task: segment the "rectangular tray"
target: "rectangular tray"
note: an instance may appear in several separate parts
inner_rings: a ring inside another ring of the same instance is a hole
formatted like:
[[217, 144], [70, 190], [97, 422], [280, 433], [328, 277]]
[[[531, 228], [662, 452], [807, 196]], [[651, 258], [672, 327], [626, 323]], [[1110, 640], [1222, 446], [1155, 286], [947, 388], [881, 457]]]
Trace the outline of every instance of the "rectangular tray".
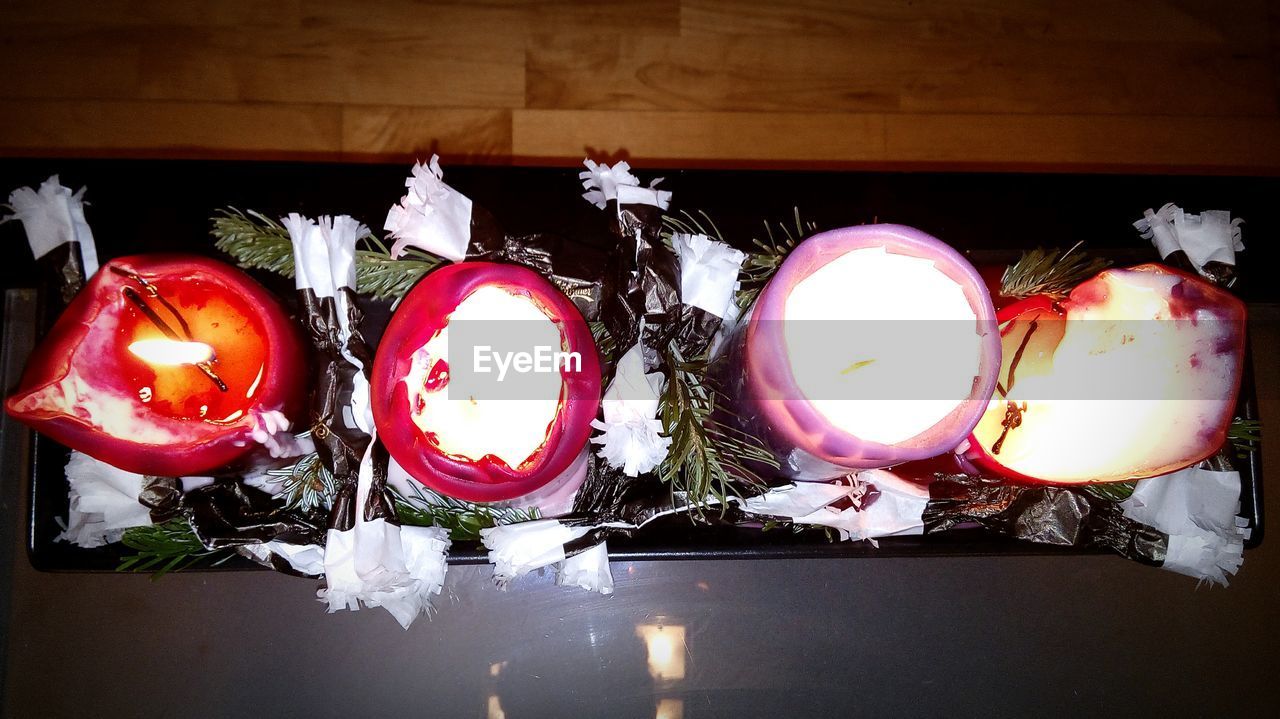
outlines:
[[[1277, 178], [953, 173], [877, 173], [689, 170], [645, 171], [642, 177], [666, 176], [663, 186], [675, 193], [672, 210], [705, 211], [730, 241], [742, 246], [763, 235], [762, 219], [794, 223], [793, 210], [824, 228], [879, 221], [912, 225], [946, 240], [980, 265], [1009, 262], [1031, 246], [1068, 247], [1083, 238], [1091, 252], [1125, 264], [1154, 260], [1154, 251], [1130, 226], [1145, 208], [1176, 200], [1192, 209], [1226, 209], [1249, 220], [1245, 238], [1276, 235], [1275, 221], [1268, 216], [1269, 200], [1280, 192]], [[88, 186], [89, 216], [102, 258], [134, 253], [177, 250], [218, 256], [207, 231], [214, 210], [231, 206], [277, 216], [293, 211], [311, 215], [348, 213], [376, 228], [403, 190], [406, 166], [277, 163], [156, 161], [17, 160], [0, 163], [0, 188], [35, 184], [58, 172], [68, 187]], [[610, 556], [619, 560], [1012, 555], [1078, 553], [1082, 550], [1016, 542], [969, 529], [935, 536], [885, 538], [877, 549], [864, 542], [829, 542], [824, 532], [693, 526], [687, 518], [672, 516], [628, 538], [609, 540]], [[446, 181], [491, 211], [510, 233], [553, 232], [582, 241], [602, 237], [600, 212], [581, 199], [576, 168], [446, 167]], [[29, 466], [4, 468], [9, 477], [19, 472], [29, 481], [28, 552], [34, 567], [49, 571], [111, 570], [119, 563], [119, 546], [88, 550], [54, 541], [67, 510], [66, 448], [35, 435], [30, 440]], [[6, 354], [55, 319], [30, 292], [16, 300], [10, 293], [5, 319]], [[1280, 287], [1252, 268], [1274, 266], [1276, 248], [1261, 246], [1242, 253], [1239, 292], [1249, 302], [1273, 302], [1280, 298]], [[1242, 512], [1254, 530], [1246, 547], [1256, 547], [1263, 538], [1261, 455], [1257, 448], [1241, 457]], [[36, 285], [28, 263], [10, 262], [0, 269], [5, 288]], [[451, 563], [484, 563], [485, 549], [475, 543], [455, 543]], [[388, 315], [386, 306], [373, 305], [366, 337], [376, 343]], [[273, 275], [254, 274], [288, 302], [295, 296], [291, 283]], [[1256, 418], [1252, 373], [1246, 370], [1240, 413]], [[223, 570], [258, 567], [239, 559], [222, 565]]]

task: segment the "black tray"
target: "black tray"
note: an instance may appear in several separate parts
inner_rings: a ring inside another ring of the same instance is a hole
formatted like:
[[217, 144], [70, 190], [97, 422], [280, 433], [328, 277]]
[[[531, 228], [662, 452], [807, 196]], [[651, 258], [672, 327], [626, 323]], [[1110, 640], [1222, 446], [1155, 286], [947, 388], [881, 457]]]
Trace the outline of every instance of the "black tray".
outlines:
[[[1245, 239], [1275, 236], [1279, 229], [1270, 214], [1271, 199], [1280, 194], [1280, 178], [1040, 174], [803, 172], [686, 170], [667, 172], [641, 169], [642, 177], [665, 176], [664, 187], [675, 192], [672, 210], [706, 211], [729, 240], [743, 246], [763, 234], [762, 219], [793, 223], [793, 207], [822, 229], [876, 221], [912, 225], [943, 239], [980, 264], [1009, 262], [1022, 249], [1038, 246], [1065, 247], [1085, 239], [1090, 251], [1124, 264], [1154, 260], [1154, 251], [1130, 226], [1147, 209], [1173, 200], [1191, 209], [1226, 209], [1249, 220]], [[407, 166], [280, 163], [31, 159], [0, 162], [0, 189], [35, 184], [57, 172], [68, 187], [88, 186], [89, 217], [102, 259], [131, 253], [178, 250], [218, 256], [208, 232], [212, 211], [229, 205], [279, 216], [294, 210], [309, 215], [348, 213], [378, 230], [388, 208], [402, 195]], [[631, 537], [608, 542], [614, 559], [711, 559], [1008, 555], [1074, 553], [1082, 551], [1010, 541], [972, 530], [927, 537], [886, 537], [877, 549], [864, 542], [829, 542], [823, 532], [693, 526], [686, 518], [672, 516]], [[554, 232], [580, 240], [601, 236], [599, 211], [581, 199], [576, 168], [445, 167], [445, 180], [490, 210], [510, 233]], [[30, 480], [28, 551], [35, 568], [52, 571], [113, 569], [120, 559], [118, 546], [88, 550], [53, 541], [61, 529], [54, 518], [67, 515], [66, 448], [38, 436], [31, 438], [30, 467], [5, 467], [5, 473], [24, 473]], [[1250, 303], [1280, 300], [1280, 287], [1249, 269], [1274, 266], [1277, 250], [1259, 241], [1240, 257], [1244, 275], [1236, 290]], [[1247, 547], [1257, 547], [1263, 536], [1261, 454], [1256, 448], [1241, 457], [1242, 511], [1253, 531]], [[35, 285], [29, 262], [9, 262], [0, 268], [5, 288]], [[484, 548], [474, 543], [454, 543], [451, 563], [486, 562]], [[1256, 417], [1252, 373], [1247, 371], [1240, 411], [1245, 417]], [[272, 275], [254, 274], [288, 301], [294, 297], [292, 283]], [[386, 307], [372, 307], [369, 337], [375, 343], [386, 320]], [[34, 318], [5, 317], [45, 328], [55, 319], [39, 302]], [[257, 567], [246, 561], [231, 561], [223, 569]], [[21, 335], [10, 325], [5, 337]]]

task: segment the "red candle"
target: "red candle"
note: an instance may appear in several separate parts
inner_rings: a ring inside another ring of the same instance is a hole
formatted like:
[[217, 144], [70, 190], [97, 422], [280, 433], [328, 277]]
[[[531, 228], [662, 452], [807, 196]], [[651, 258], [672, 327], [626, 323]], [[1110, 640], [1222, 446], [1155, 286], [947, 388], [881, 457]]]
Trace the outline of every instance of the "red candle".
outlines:
[[148, 475], [175, 476], [198, 474], [221, 468], [244, 455], [255, 444], [250, 437], [260, 413], [278, 411], [292, 418], [304, 396], [303, 354], [295, 326], [273, 296], [246, 274], [226, 264], [194, 255], [162, 254], [118, 258], [106, 264], [77, 295], [30, 358], [18, 390], [5, 403], [10, 414], [58, 442], [127, 471]]
[[[408, 474], [431, 489], [463, 500], [487, 502], [510, 500], [564, 484], [571, 473], [580, 482], [585, 469], [583, 457], [600, 400], [600, 369], [591, 332], [572, 302], [542, 276], [521, 266], [467, 261], [433, 271], [406, 296], [384, 332], [373, 366], [371, 401], [378, 434], [393, 458]], [[460, 379], [464, 361], [472, 372], [521, 371], [536, 384], [533, 395], [514, 389], [479, 395], [469, 394]], [[530, 347], [529, 357], [503, 365], [503, 358], [482, 354], [511, 335], [541, 337], [547, 352], [578, 360], [549, 364], [535, 378], [537, 347]]]

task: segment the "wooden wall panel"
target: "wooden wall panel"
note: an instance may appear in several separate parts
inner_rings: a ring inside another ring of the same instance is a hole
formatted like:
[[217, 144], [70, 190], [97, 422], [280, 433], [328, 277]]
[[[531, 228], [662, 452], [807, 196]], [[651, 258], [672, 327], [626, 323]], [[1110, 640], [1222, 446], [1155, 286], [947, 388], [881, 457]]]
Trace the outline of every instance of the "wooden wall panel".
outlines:
[[26, 154], [194, 157], [227, 156], [276, 158], [286, 155], [326, 155], [341, 145], [342, 121], [340, 107], [332, 105], [119, 101], [0, 100], [0, 117], [5, 117], [3, 141], [11, 152]]
[[1268, 172], [1280, 170], [1280, 52], [1280, 0], [1204, 3], [1197, 0], [863, 0], [655, 0], [488, 0], [484, 2], [301, 0], [190, 2], [155, 0], [0, 0], [0, 154], [118, 155], [399, 160], [435, 150], [455, 161], [568, 163], [587, 151], [692, 164], [1114, 167]]
[[989, 41], [908, 41], [895, 38], [851, 42], [837, 37], [715, 36], [691, 40], [659, 36], [633, 35], [608, 37], [534, 36], [528, 55], [528, 107], [544, 109], [731, 110], [763, 112], [810, 111], [890, 111], [917, 112], [1254, 115], [1275, 113], [1269, 59], [1260, 47], [1255, 53], [1227, 52], [1218, 44], [1185, 43]]

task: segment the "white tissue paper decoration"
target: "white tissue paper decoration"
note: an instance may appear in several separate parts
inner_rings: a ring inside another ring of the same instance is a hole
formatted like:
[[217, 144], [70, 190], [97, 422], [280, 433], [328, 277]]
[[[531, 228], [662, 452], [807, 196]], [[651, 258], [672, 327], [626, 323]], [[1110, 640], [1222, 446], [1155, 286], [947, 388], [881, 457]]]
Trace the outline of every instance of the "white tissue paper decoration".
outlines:
[[0, 223], [16, 219], [22, 222], [34, 257], [38, 259], [59, 245], [70, 242], [77, 242], [86, 279], [91, 278], [99, 267], [94, 238], [85, 218], [83, 200], [85, 187], [74, 193], [60, 184], [58, 176], [54, 175], [41, 184], [38, 191], [27, 187], [15, 189], [8, 198], [8, 203], [13, 209], [13, 214], [0, 219]]
[[1221, 585], [1228, 585], [1228, 576], [1235, 574], [1243, 563], [1244, 542], [1250, 535], [1246, 520], [1239, 517], [1241, 484], [1238, 471], [1222, 472], [1193, 467], [1166, 475], [1137, 482], [1134, 493], [1120, 504], [1125, 516], [1170, 535], [1163, 568]]
[[607, 596], [614, 592], [614, 582], [609, 565], [608, 550], [605, 541], [566, 559], [558, 566], [555, 584], [563, 586], [575, 586], [588, 591], [600, 593]]
[[637, 205], [641, 204], [654, 206], [664, 210], [668, 209], [672, 195], [670, 191], [658, 189], [657, 186], [664, 178], [654, 178], [648, 187], [642, 187], [626, 185], [619, 185], [616, 190], [618, 206], [627, 205]]
[[1145, 210], [1143, 218], [1135, 222], [1134, 226], [1144, 238], [1151, 240], [1162, 259], [1181, 248], [1202, 275], [1204, 264], [1213, 261], [1235, 266], [1235, 253], [1244, 249], [1241, 237], [1242, 218], [1232, 219], [1228, 211], [1208, 210], [1197, 215], [1188, 213], [1169, 202], [1157, 211]]
[[465, 258], [470, 239], [472, 201], [443, 182], [438, 156], [433, 155], [427, 166], [415, 162], [411, 175], [405, 182], [408, 191], [398, 204], [390, 208], [383, 227], [397, 240], [392, 248], [392, 255], [400, 257], [410, 245], [455, 262], [461, 261]]
[[[334, 284], [338, 288], [348, 288], [354, 291], [356, 286], [355, 254], [357, 240], [370, 233], [366, 227], [349, 216], [344, 215], [333, 218], [322, 217], [318, 223], [328, 251], [328, 259]], [[370, 387], [363, 370], [353, 374], [353, 389], [350, 403], [351, 419], [357, 428], [366, 434], [372, 434], [374, 426], [371, 404], [369, 398]], [[345, 340], [351, 336], [350, 319], [350, 304], [353, 298], [349, 293], [335, 292], [336, 311], [343, 340], [341, 353], [348, 362], [360, 370], [364, 369], [362, 362], [349, 350]]]
[[[373, 480], [373, 451], [376, 435], [369, 411], [368, 383], [358, 370], [347, 409], [347, 424], [371, 436], [358, 471], [354, 528], [345, 531], [328, 530], [325, 547], [293, 547], [284, 551], [268, 546], [264, 549], [281, 555], [298, 569], [294, 561], [313, 568], [316, 560], [321, 562], [326, 584], [316, 595], [328, 604], [329, 613], [343, 609], [358, 610], [361, 605], [386, 608], [405, 629], [420, 615], [430, 610], [432, 596], [439, 593], [443, 583], [449, 541], [446, 529], [401, 527], [381, 518], [366, 521], [363, 515]], [[334, 297], [343, 357], [359, 370], [363, 366], [345, 347], [351, 332], [347, 293], [338, 291], [355, 285], [354, 253], [356, 240], [368, 230], [346, 215], [335, 218], [321, 217], [318, 224], [294, 213], [283, 220], [294, 245], [297, 288], [311, 288], [318, 297]]]
[[437, 527], [399, 527], [381, 518], [365, 521], [363, 512], [372, 480], [372, 441], [360, 465], [356, 502], [356, 524], [350, 531], [328, 530], [322, 563], [327, 586], [317, 591], [317, 598], [327, 603], [329, 613], [345, 609], [356, 611], [362, 605], [385, 608], [406, 630], [419, 615], [430, 611], [432, 598], [441, 591], [447, 566], [446, 557], [450, 542], [447, 531]]
[[578, 173], [585, 191], [582, 197], [602, 210], [606, 207], [607, 201], [617, 199], [617, 186], [639, 186], [639, 179], [630, 173], [630, 164], [623, 160], [611, 167], [604, 163], [598, 163], [586, 158], [583, 163], [587, 169]]
[[557, 584], [577, 587], [607, 595], [613, 593], [614, 581], [609, 567], [607, 545], [603, 542], [569, 558], [565, 557], [564, 544], [582, 537], [594, 528], [589, 526], [570, 526], [554, 519], [541, 519], [481, 529], [482, 542], [489, 550], [489, 560], [494, 566], [494, 579], [503, 585], [536, 569], [555, 566]]
[[602, 446], [597, 454], [606, 460], [610, 466], [622, 469], [625, 475], [634, 477], [656, 468], [667, 455], [672, 439], [661, 436], [662, 424], [656, 417], [664, 379], [661, 372], [644, 373], [643, 349], [637, 343], [625, 353], [619, 361], [613, 380], [602, 398], [603, 420], [592, 420], [592, 427], [603, 431], [601, 435], [592, 438], [591, 442]]
[[[362, 362], [351, 353], [345, 344], [351, 333], [349, 308], [350, 296], [339, 289], [348, 288], [354, 291], [356, 284], [355, 256], [357, 240], [369, 233], [368, 228], [347, 215], [333, 217], [323, 216], [316, 222], [294, 212], [281, 220], [292, 240], [295, 262], [295, 286], [299, 289], [311, 289], [318, 298], [334, 298], [342, 343], [340, 350], [344, 358], [355, 367], [363, 369]], [[353, 374], [353, 392], [349, 407], [344, 410], [344, 420], [349, 428], [357, 428], [367, 434], [373, 432], [373, 423], [368, 380], [361, 371]]]
[[329, 250], [323, 233], [316, 222], [297, 213], [291, 213], [280, 221], [288, 231], [292, 243], [295, 265], [295, 285], [298, 290], [311, 289], [318, 298], [334, 297], [335, 287], [329, 261]]
[[[755, 514], [786, 518], [796, 524], [819, 525], [837, 529], [843, 541], [869, 540], [874, 544], [876, 538], [901, 535], [918, 535], [923, 533], [922, 515], [930, 496], [927, 488], [903, 479], [886, 470], [869, 470], [858, 473], [851, 484], [812, 483], [807, 482], [774, 489], [763, 495], [741, 501], [743, 509]], [[850, 508], [837, 509], [827, 506], [845, 497], [853, 500]], [[864, 500], [865, 492], [872, 487], [879, 493], [870, 502]]]
[[143, 489], [145, 479], [143, 475], [127, 472], [76, 451], [72, 451], [66, 467], [66, 476], [69, 483], [70, 512], [65, 530], [58, 538], [88, 549], [119, 541], [127, 528], [152, 525], [150, 510], [139, 503], [138, 498]]
[[583, 164], [587, 169], [578, 173], [585, 190], [583, 198], [603, 210], [609, 200], [616, 200], [619, 205], [628, 204], [645, 204], [655, 206], [665, 210], [669, 207], [672, 192], [656, 189], [662, 178], [653, 179], [648, 187], [641, 187], [639, 179], [631, 173], [629, 163], [621, 161], [612, 166], [602, 163], [597, 163], [585, 158]]
[[296, 571], [307, 576], [318, 577], [324, 574], [324, 547], [317, 545], [296, 545], [274, 540], [263, 544], [245, 545], [240, 548], [262, 561], [268, 561], [270, 556], [274, 554], [284, 559]]
[[679, 262], [682, 303], [700, 308], [722, 319], [726, 317], [732, 304], [741, 266], [747, 257], [744, 253], [724, 243], [713, 240], [702, 234], [674, 233], [671, 239]]

